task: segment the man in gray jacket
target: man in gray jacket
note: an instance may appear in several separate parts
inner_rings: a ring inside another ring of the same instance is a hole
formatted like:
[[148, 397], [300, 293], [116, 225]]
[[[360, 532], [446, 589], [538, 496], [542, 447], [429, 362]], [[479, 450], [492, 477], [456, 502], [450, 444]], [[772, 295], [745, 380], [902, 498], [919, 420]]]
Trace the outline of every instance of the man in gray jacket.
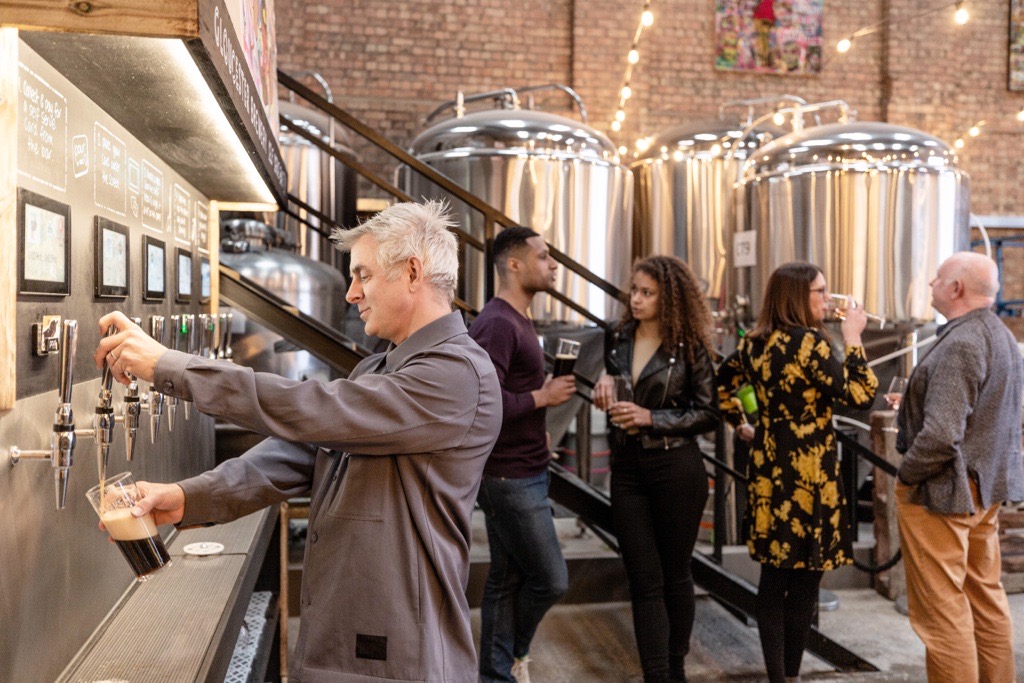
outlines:
[[1024, 500], [1024, 463], [1021, 450], [1021, 417], [1024, 368], [1017, 342], [991, 309], [999, 285], [996, 263], [979, 253], [961, 252], [943, 262], [931, 284], [934, 308], [949, 321], [911, 376], [898, 416], [897, 448], [904, 453], [896, 493], [901, 545], [905, 558], [909, 615], [912, 626], [926, 646], [926, 668], [930, 683], [1012, 683], [1015, 679], [1011, 621], [1007, 597], [999, 579], [1001, 570], [997, 511], [1004, 500]]
[[199, 476], [173, 484], [139, 483], [144, 496], [133, 513], [154, 512], [158, 524], [196, 525], [226, 522], [296, 495], [312, 496], [301, 595], [301, 624], [289, 675], [293, 681], [345, 683], [368, 680], [472, 683], [477, 670], [465, 590], [468, 580], [471, 515], [484, 464], [501, 427], [501, 390], [490, 358], [468, 335], [460, 315], [450, 310], [457, 276], [457, 244], [440, 203], [395, 205], [351, 232], [336, 231], [335, 239], [351, 252], [351, 284], [346, 299], [358, 308], [368, 334], [391, 341], [389, 351], [364, 359], [346, 379], [331, 382], [297, 381], [164, 349], [117, 311], [100, 319], [101, 332], [113, 323], [121, 332], [102, 340], [94, 358], [99, 366], [106, 359], [120, 383], [129, 372], [174, 396], [193, 401], [200, 411], [272, 437], [243, 455]]

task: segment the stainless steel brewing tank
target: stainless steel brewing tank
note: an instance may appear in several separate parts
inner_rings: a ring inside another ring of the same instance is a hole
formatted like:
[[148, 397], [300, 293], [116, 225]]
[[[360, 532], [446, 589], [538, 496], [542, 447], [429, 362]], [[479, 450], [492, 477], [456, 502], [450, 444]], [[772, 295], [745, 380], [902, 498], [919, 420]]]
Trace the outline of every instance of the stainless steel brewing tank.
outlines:
[[743, 164], [756, 149], [784, 133], [780, 129], [762, 126], [749, 129], [744, 123], [713, 118], [671, 128], [649, 139], [649, 148], [629, 165], [634, 176], [635, 204], [633, 223], [633, 253], [636, 258], [654, 255], [675, 255], [687, 262], [696, 275], [708, 282], [708, 296], [721, 308], [728, 302], [727, 266], [734, 228], [733, 186], [742, 176]]
[[[438, 123], [420, 134], [411, 145], [410, 152], [519, 223], [537, 231], [556, 248], [618, 287], [625, 287], [631, 266], [632, 178], [626, 167], [620, 164], [613, 144], [606, 136], [579, 121], [536, 110], [507, 109], [479, 111]], [[560, 266], [554, 288], [604, 320], [619, 316], [620, 305], [598, 288]], [[426, 180], [402, 166], [398, 170], [398, 184], [414, 198], [449, 199], [461, 227], [477, 237], [484, 238], [483, 217]], [[477, 250], [470, 250], [465, 258], [467, 278], [461, 293], [477, 310], [484, 304], [484, 261]], [[582, 317], [550, 297], [536, 297], [533, 312], [537, 321], [583, 321]]]
[[[356, 224], [357, 183], [358, 177], [354, 171], [309, 141], [282, 125], [279, 142], [288, 177], [288, 192], [341, 225], [350, 228]], [[322, 112], [294, 102], [280, 101], [279, 114], [348, 157], [358, 158], [351, 148], [347, 131], [338, 124], [332, 125], [331, 119]], [[324, 235], [282, 212], [276, 215], [275, 224], [293, 236], [299, 254], [313, 259], [339, 265], [341, 257]], [[316, 227], [321, 228], [321, 220], [296, 206], [296, 211]], [[329, 234], [329, 226], [323, 225], [323, 231]]]
[[748, 244], [753, 265], [730, 268], [735, 278], [734, 291], [749, 297], [752, 317], [759, 312], [764, 285], [773, 269], [787, 261], [806, 260], [822, 268], [832, 293], [852, 294], [868, 309], [896, 322], [921, 323], [934, 320], [929, 284], [941, 261], [956, 251], [969, 247], [969, 185], [967, 173], [959, 169], [956, 154], [946, 143], [918, 130], [881, 123], [862, 122], [820, 126], [787, 135], [761, 148], [745, 165], [743, 178], [736, 189], [737, 223], [739, 245]]
[[[221, 262], [261, 287], [274, 293], [304, 313], [337, 330], [344, 331], [345, 323], [347, 282], [342, 273], [329, 265], [272, 245], [281, 243], [273, 238], [276, 230], [257, 221], [240, 219], [225, 222], [222, 226]], [[235, 362], [258, 371], [272, 372], [293, 379], [319, 378], [325, 380], [335, 379], [336, 372], [308, 352], [299, 349], [254, 321], [245, 319], [236, 311], [236, 328], [244, 324], [243, 330], [233, 329], [233, 357]]]

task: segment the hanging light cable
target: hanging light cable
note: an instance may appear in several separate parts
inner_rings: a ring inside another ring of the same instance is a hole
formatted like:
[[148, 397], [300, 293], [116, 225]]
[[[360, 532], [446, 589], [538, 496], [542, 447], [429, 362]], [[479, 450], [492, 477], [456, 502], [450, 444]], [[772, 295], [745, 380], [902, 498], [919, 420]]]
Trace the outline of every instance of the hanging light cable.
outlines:
[[956, 10], [954, 14], [954, 21], [959, 25], [964, 25], [969, 21], [970, 15], [967, 9], [963, 6], [963, 2], [956, 2]]
[[842, 38], [836, 43], [835, 52], [839, 54], [848, 53], [856, 39], [876, 32], [887, 26], [892, 27], [900, 23], [913, 21], [946, 9], [955, 6], [954, 21], [960, 25], [966, 24], [971, 16], [964, 6], [968, 0], [954, 0], [953, 2], [949, 2], [907, 17], [901, 17], [888, 21], [882, 21], [862, 28]]
[[626, 65], [622, 84], [619, 90], [618, 102], [613, 119], [610, 123], [610, 129], [614, 132], [619, 132], [626, 117], [625, 110], [627, 102], [633, 95], [631, 84], [634, 66], [640, 62], [641, 56], [639, 48], [641, 37], [644, 29], [653, 25], [654, 21], [654, 15], [650, 8], [652, 0], [645, 0], [638, 24], [633, 37], [626, 59]]

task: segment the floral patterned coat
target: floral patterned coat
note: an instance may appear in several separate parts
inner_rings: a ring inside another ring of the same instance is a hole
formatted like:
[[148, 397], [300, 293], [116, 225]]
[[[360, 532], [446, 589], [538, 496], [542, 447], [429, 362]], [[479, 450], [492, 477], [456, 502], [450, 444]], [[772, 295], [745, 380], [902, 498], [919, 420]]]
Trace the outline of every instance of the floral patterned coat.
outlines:
[[740, 410], [731, 400], [737, 389], [748, 383], [754, 388], [759, 408], [755, 437], [751, 443], [747, 504], [744, 521], [749, 552], [754, 559], [777, 567], [829, 570], [852, 562], [852, 545], [832, 422], [834, 402], [865, 408], [873, 401], [878, 382], [868, 365], [863, 346], [847, 346], [843, 363], [839, 361], [828, 339], [816, 329], [795, 328], [775, 330], [765, 339], [746, 337], [718, 370], [719, 400], [725, 418], [734, 424], [740, 424]]

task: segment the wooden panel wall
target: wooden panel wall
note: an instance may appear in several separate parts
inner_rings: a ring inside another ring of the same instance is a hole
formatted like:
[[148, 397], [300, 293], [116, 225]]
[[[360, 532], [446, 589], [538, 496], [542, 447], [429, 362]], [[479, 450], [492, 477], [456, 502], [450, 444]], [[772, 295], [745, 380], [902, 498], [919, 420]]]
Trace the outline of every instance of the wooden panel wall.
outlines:
[[0, 29], [0, 140], [9, 141], [0, 146], [0, 411], [10, 410], [14, 405], [16, 393], [15, 333], [17, 276], [16, 256], [17, 250], [16, 212], [17, 208], [16, 178], [17, 174], [17, 145], [9, 142], [17, 140], [18, 72], [18, 39], [16, 29]]
[[103, 34], [190, 38], [198, 36], [198, 0], [9, 0], [0, 5], [0, 25], [29, 29], [67, 31]]

